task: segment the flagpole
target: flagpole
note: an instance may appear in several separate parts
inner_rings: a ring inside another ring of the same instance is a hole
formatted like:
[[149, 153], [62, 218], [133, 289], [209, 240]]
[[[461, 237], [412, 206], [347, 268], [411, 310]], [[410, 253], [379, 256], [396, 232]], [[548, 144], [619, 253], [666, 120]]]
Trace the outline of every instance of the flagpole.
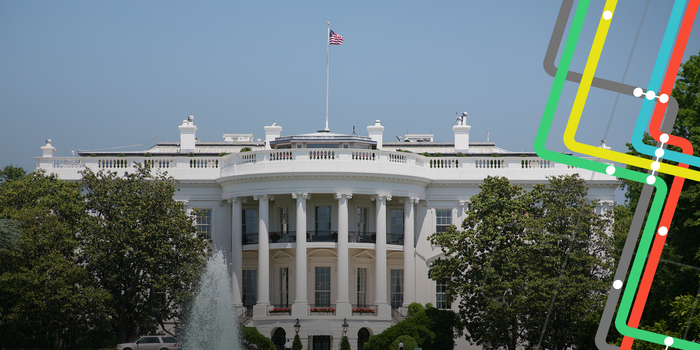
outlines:
[[324, 132], [328, 132], [330, 131], [328, 125], [328, 107], [329, 85], [329, 68], [330, 36], [330, 23], [331, 22], [327, 21], [328, 25], [327, 36], [326, 35], [327, 47], [327, 75], [326, 108], [326, 120]]

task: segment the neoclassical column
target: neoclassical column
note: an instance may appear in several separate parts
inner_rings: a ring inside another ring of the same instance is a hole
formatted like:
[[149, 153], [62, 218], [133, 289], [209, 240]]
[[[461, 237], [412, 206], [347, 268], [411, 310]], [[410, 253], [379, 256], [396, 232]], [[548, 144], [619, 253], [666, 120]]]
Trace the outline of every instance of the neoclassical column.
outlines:
[[376, 195], [374, 198], [376, 202], [376, 232], [375, 255], [375, 304], [377, 304], [379, 318], [391, 317], [391, 308], [387, 301], [388, 297], [387, 292], [387, 269], [386, 236], [386, 202], [391, 200], [391, 195]]
[[292, 198], [296, 200], [296, 264], [295, 277], [296, 279], [295, 300], [292, 306], [292, 316], [308, 316], [307, 284], [307, 264], [306, 231], [307, 223], [306, 202], [311, 196], [307, 193], [292, 193]]
[[337, 289], [336, 312], [337, 316], [352, 316], [352, 307], [349, 298], [349, 257], [348, 234], [348, 201], [352, 198], [352, 194], [342, 193], [336, 193], [335, 198], [338, 202], [338, 243], [337, 266]]
[[404, 199], [404, 285], [404, 297], [402, 307], [404, 310], [403, 314], [407, 314], [407, 309], [409, 304], [415, 301], [415, 290], [416, 286], [415, 281], [415, 252], [414, 239], [415, 233], [414, 204], [418, 203], [421, 199], [414, 197]]
[[255, 195], [253, 200], [258, 200], [259, 204], [258, 217], [258, 232], [259, 236], [258, 261], [257, 302], [254, 308], [254, 316], [266, 316], [267, 312], [267, 307], [270, 303], [269, 294], [269, 278], [270, 274], [269, 259], [269, 201], [270, 197], [267, 195]]
[[235, 197], [227, 198], [227, 202], [231, 204], [232, 215], [232, 219], [231, 223], [232, 227], [232, 259], [231, 263], [232, 267], [232, 290], [234, 307], [239, 308], [243, 306], [242, 299], [242, 253], [243, 249], [242, 238], [242, 202], [241, 198]]

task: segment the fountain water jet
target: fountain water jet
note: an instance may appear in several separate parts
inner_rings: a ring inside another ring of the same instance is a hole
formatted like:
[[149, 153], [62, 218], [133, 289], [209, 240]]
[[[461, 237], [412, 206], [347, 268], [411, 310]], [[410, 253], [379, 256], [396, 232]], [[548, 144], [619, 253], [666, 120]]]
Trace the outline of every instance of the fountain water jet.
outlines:
[[239, 350], [241, 347], [239, 339], [237, 316], [233, 307], [230, 278], [228, 274], [223, 252], [217, 249], [207, 261], [206, 269], [201, 279], [194, 303], [185, 323], [184, 334], [180, 342], [181, 347], [187, 350]]

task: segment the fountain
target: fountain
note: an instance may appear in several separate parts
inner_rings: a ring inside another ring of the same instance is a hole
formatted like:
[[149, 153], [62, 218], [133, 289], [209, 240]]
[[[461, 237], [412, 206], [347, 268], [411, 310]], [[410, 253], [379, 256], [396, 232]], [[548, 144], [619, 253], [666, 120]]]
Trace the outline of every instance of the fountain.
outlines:
[[231, 286], [223, 251], [216, 250], [207, 261], [206, 270], [202, 276], [195, 300], [184, 327], [184, 333], [180, 341], [180, 347], [186, 350], [237, 350], [241, 348], [239, 338], [237, 317], [232, 304]]

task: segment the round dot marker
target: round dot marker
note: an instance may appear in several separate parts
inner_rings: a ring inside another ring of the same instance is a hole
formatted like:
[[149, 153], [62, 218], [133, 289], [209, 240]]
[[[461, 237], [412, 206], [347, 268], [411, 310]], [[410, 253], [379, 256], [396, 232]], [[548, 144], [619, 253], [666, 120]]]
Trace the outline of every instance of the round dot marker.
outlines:
[[610, 20], [612, 17], [612, 12], [608, 10], [603, 13], [603, 18], [606, 20]]
[[655, 156], [661, 158], [665, 153], [664, 149], [660, 148], [658, 148], [655, 152]]
[[661, 135], [660, 134], [659, 140], [663, 143], [667, 143], [669, 140], [669, 135], [665, 133]]
[[658, 230], [658, 234], [661, 236], [665, 236], [668, 232], [668, 231], [667, 227], [663, 226], [660, 226]]
[[656, 177], [652, 175], [649, 175], [646, 180], [647, 183], [651, 185], [655, 183], [656, 179]]
[[623, 286], [623, 282], [620, 280], [615, 280], [613, 283], [613, 288], [618, 289], [619, 289]]
[[614, 174], [616, 169], [615, 168], [615, 167], [611, 165], [606, 168], [606, 172], [608, 175], [612, 175]]
[[659, 171], [658, 170], [660, 167], [660, 163], [656, 161], [651, 164], [651, 169], [655, 171]]
[[659, 101], [663, 104], [667, 103], [669, 99], [669, 96], [667, 94], [663, 94], [659, 96]]
[[667, 346], [671, 346], [674, 342], [673, 338], [671, 337], [666, 337], [664, 340], [664, 344]]
[[638, 87], [633, 90], [633, 95], [636, 97], [642, 97], [640, 96], [644, 95], [643, 89], [639, 87]]
[[656, 96], [654, 91], [649, 90], [646, 94], [646, 98], [649, 100], [653, 100], [655, 97]]

